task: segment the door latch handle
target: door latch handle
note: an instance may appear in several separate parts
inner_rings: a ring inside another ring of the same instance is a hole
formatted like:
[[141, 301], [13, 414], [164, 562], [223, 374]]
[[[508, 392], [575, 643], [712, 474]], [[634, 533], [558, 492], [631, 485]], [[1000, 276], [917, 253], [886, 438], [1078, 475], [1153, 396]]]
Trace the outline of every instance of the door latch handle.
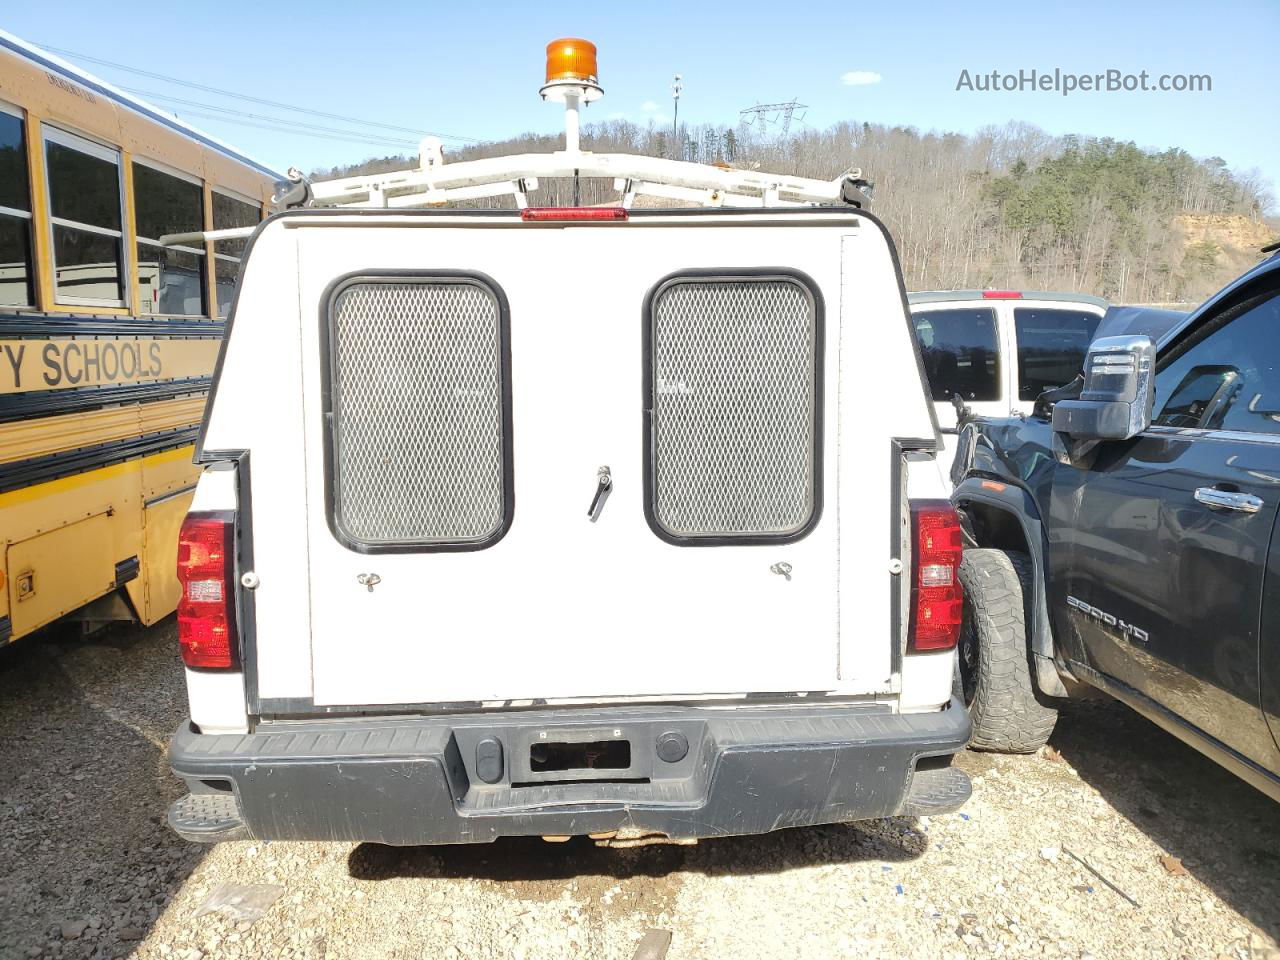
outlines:
[[589, 521], [593, 523], [597, 521], [611, 492], [613, 487], [610, 469], [607, 465], [598, 468], [596, 488], [588, 510]]
[[1256, 515], [1261, 509], [1264, 503], [1259, 497], [1241, 492], [1224, 490], [1213, 487], [1201, 487], [1194, 490], [1194, 499], [1198, 502], [1213, 507], [1232, 510]]

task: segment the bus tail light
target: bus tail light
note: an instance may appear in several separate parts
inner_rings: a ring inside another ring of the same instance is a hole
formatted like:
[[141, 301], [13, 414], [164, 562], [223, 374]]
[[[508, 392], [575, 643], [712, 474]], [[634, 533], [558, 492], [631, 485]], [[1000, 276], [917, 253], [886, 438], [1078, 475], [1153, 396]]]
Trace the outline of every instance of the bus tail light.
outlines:
[[182, 593], [177, 610], [178, 632], [183, 661], [188, 667], [204, 669], [234, 669], [239, 663], [235, 610], [234, 569], [234, 523], [232, 514], [225, 512], [192, 512], [187, 515], [181, 527], [178, 548], [177, 571]]
[[913, 558], [911, 589], [911, 613], [908, 648], [916, 652], [954, 649], [959, 637], [963, 606], [963, 593], [959, 577], [963, 546], [960, 522], [954, 507], [947, 500], [912, 500], [911, 505]]

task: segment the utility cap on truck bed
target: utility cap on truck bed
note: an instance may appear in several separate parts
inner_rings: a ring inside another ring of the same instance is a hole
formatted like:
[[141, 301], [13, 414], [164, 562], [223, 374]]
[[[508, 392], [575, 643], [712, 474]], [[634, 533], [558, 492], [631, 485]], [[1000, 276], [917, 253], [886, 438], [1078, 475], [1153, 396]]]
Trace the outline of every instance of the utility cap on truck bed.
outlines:
[[631, 211], [605, 217], [583, 211], [306, 209], [276, 215], [253, 235], [197, 452], [206, 469], [193, 504], [205, 534], [186, 543], [192, 613], [183, 644], [226, 647], [225, 662], [187, 657], [191, 721], [174, 739], [170, 759], [193, 793], [172, 814], [183, 835], [458, 842], [530, 833], [598, 833], [642, 825], [671, 837], [695, 837], [956, 807], [968, 793], [967, 777], [946, 764], [965, 739], [969, 718], [951, 697], [960, 614], [960, 529], [936, 457], [938, 438], [888, 231], [858, 208], [800, 207]]

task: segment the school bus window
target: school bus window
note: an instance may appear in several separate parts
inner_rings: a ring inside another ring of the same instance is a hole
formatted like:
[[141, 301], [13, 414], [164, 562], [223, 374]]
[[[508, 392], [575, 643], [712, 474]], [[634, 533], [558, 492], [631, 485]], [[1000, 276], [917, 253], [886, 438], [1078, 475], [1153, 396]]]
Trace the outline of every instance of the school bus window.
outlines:
[[[219, 317], [225, 318], [229, 314], [241, 260], [247, 241], [239, 239], [215, 241], [215, 276]], [[261, 220], [260, 207], [250, 202], [236, 198], [215, 190], [212, 197], [213, 207], [214, 230], [254, 226]]]
[[132, 164], [136, 226], [139, 296], [138, 313], [145, 314], [207, 316], [204, 275], [204, 250], [194, 246], [163, 247], [156, 241], [166, 234], [203, 231], [203, 190], [200, 182], [162, 171], [136, 159]]
[[124, 263], [119, 152], [51, 127], [45, 134], [45, 156], [52, 233], [55, 299], [63, 303], [114, 306], [124, 306]]
[[30, 229], [31, 213], [24, 122], [21, 116], [0, 103], [0, 306], [24, 306], [33, 303], [32, 263]]

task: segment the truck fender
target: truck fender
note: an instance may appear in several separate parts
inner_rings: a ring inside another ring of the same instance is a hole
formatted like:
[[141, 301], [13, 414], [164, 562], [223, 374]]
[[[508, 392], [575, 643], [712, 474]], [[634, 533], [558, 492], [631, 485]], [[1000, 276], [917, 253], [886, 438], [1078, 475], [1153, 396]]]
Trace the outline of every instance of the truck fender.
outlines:
[[1036, 684], [1044, 695], [1066, 698], [1069, 694], [1055, 665], [1053, 634], [1048, 609], [1043, 525], [1034, 498], [1023, 487], [1005, 481], [971, 476], [961, 480], [950, 497], [965, 522], [966, 530], [972, 531], [972, 520], [975, 504], [1001, 513], [1016, 521], [1032, 563], [1034, 585], [1029, 644]]

